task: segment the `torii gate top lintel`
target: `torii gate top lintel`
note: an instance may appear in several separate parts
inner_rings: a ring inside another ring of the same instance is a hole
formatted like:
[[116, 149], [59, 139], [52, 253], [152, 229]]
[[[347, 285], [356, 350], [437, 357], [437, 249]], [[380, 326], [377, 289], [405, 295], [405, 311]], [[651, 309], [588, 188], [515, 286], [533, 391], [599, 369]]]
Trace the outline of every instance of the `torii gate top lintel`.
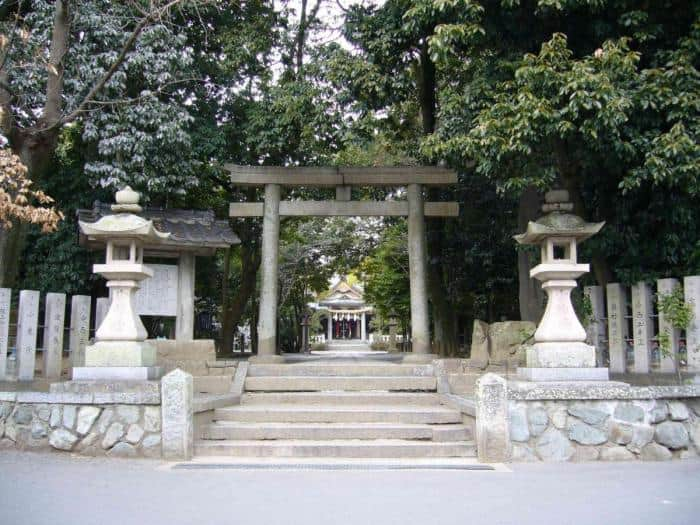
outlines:
[[349, 186], [406, 186], [410, 184], [417, 184], [433, 186], [445, 186], [457, 184], [457, 172], [443, 167], [425, 166], [371, 167], [289, 167], [267, 166], [244, 166], [227, 164], [223, 167], [230, 173], [230, 179], [233, 184], [243, 186], [260, 186], [268, 184], [278, 184], [284, 186], [311, 186], [326, 187]]

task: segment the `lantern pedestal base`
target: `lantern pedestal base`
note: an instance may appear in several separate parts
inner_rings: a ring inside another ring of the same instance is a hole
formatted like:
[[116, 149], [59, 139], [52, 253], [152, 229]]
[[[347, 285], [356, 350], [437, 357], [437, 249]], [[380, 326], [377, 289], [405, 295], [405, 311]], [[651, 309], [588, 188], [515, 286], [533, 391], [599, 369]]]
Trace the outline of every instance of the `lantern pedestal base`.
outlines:
[[85, 367], [151, 367], [156, 365], [156, 348], [152, 345], [144, 341], [99, 341], [94, 344], [86, 347], [85, 352]]
[[580, 381], [593, 381], [597, 382], [609, 380], [609, 369], [606, 367], [584, 368], [534, 368], [526, 367], [524, 368], [518, 368], [518, 379], [533, 382], [557, 382]]
[[533, 368], [592, 368], [596, 366], [596, 356], [595, 347], [581, 342], [539, 342], [526, 349], [526, 366]]
[[72, 381], [137, 381], [158, 380], [163, 376], [164, 368], [159, 366], [141, 367], [103, 367], [96, 366], [92, 367], [73, 367]]

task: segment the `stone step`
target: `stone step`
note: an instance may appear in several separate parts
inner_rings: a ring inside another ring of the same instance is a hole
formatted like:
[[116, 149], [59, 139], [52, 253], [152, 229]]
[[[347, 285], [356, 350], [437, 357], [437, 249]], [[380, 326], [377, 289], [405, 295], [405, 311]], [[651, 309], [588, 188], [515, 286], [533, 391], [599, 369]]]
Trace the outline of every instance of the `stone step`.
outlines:
[[297, 391], [434, 391], [436, 387], [436, 377], [395, 376], [385, 377], [378, 376], [336, 377], [292, 376], [277, 377], [273, 376], [260, 376], [258, 377], [247, 377], [245, 383], [245, 391], [284, 391], [288, 392]]
[[267, 405], [278, 404], [317, 405], [329, 405], [333, 406], [346, 405], [398, 405], [403, 406], [407, 405], [440, 406], [439, 398], [436, 394], [430, 393], [394, 392], [369, 392], [356, 391], [352, 392], [250, 392], [243, 395], [241, 401], [241, 405], [256, 405], [263, 404]]
[[323, 362], [321, 363], [269, 364], [255, 364], [250, 366], [248, 370], [248, 377], [273, 376], [301, 376], [332, 377], [347, 376], [351, 377], [362, 376], [378, 376], [383, 377], [406, 376], [434, 376], [433, 365], [423, 365], [388, 363], [343, 363]]
[[303, 440], [343, 440], [358, 439], [363, 440], [388, 439], [451, 441], [466, 441], [471, 437], [466, 426], [457, 424], [441, 425], [386, 423], [282, 423], [278, 422], [252, 423], [233, 421], [220, 421], [203, 427], [201, 438], [207, 440], [278, 440], [282, 439]]
[[427, 406], [386, 406], [382, 407], [362, 406], [342, 406], [338, 407], [298, 405], [289, 406], [283, 405], [245, 405], [215, 409], [214, 420], [219, 421], [258, 422], [323, 423], [367, 423], [374, 422], [420, 424], [437, 424], [462, 423], [461, 412], [440, 406], [435, 407]]
[[329, 440], [312, 441], [308, 440], [282, 440], [264, 441], [260, 440], [196, 441], [194, 452], [196, 456], [278, 457], [372, 458], [406, 458], [429, 457], [474, 457], [476, 453], [474, 442], [448, 442], [436, 443], [427, 441], [400, 440]]

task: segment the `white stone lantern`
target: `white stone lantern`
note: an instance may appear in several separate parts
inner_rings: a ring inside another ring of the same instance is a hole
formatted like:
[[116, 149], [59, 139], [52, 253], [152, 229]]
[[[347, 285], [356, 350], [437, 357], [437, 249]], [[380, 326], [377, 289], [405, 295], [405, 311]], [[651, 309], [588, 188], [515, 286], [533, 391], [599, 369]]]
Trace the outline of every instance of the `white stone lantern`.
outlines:
[[138, 204], [140, 195], [128, 186], [116, 194], [116, 204], [111, 207], [114, 214], [104, 216], [94, 223], [79, 221], [81, 232], [93, 241], [103, 242], [106, 246], [105, 264], [94, 264], [93, 271], [108, 279], [107, 286], [110, 290], [111, 301], [108, 312], [95, 334], [95, 344], [85, 347], [85, 363], [74, 363], [73, 380], [87, 379], [142, 380], [159, 378], [160, 371], [156, 364], [156, 348], [146, 342], [147, 332], [135, 308], [135, 293], [143, 280], [153, 275], [153, 271], [143, 264], [143, 245], [166, 240], [170, 234], [157, 231], [152, 222], [135, 214], [143, 211]]
[[586, 332], [576, 315], [571, 300], [571, 291], [577, 286], [576, 279], [589, 271], [589, 265], [577, 263], [577, 244], [597, 233], [605, 223], [588, 223], [572, 213], [573, 205], [566, 190], [554, 190], [546, 194], [543, 209], [545, 215], [536, 221], [528, 223], [527, 231], [514, 237], [519, 244], [539, 245], [541, 249], [541, 263], [531, 269], [530, 276], [542, 282], [542, 287], [548, 297], [546, 309], [534, 336], [534, 344], [526, 350], [526, 368], [519, 368], [519, 378], [533, 381], [608, 380], [608, 368], [596, 367], [595, 347], [586, 344]]

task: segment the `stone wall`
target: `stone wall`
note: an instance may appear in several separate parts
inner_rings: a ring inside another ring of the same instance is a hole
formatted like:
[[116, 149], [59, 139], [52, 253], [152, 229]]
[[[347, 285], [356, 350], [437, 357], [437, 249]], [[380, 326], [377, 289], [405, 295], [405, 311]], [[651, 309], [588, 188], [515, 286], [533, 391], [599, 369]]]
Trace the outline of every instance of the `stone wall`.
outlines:
[[509, 401], [509, 427], [513, 461], [552, 461], [664, 460], [695, 457], [700, 450], [700, 401], [651, 399], [647, 400], [621, 400], [599, 401], [580, 400], [558, 401]]
[[53, 403], [29, 403], [5, 401], [0, 403], [0, 448], [9, 448], [69, 451], [89, 456], [144, 457], [161, 457], [161, 406], [115, 404], [111, 405], [84, 405]]
[[[126, 382], [106, 382], [74, 381], [50, 384], [50, 392], [21, 391], [17, 392], [0, 392], [0, 448], [11, 448], [64, 451], [91, 456], [140, 457], [190, 460], [192, 451], [193, 399], [193, 379], [191, 375], [178, 369], [167, 375], [160, 381]], [[211, 404], [229, 401], [228, 397], [219, 395], [207, 400]]]

